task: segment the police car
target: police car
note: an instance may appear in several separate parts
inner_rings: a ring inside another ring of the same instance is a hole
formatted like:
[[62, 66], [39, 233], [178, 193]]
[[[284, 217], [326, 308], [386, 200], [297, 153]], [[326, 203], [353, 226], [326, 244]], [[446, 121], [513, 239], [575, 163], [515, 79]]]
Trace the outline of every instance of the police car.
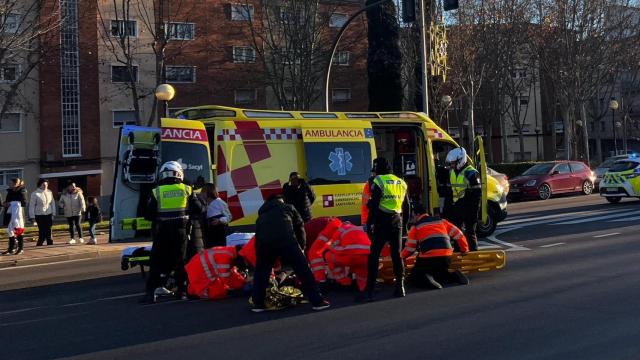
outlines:
[[640, 158], [631, 154], [628, 158], [616, 161], [613, 165], [604, 175], [600, 183], [600, 195], [604, 197], [611, 203], [617, 203], [624, 197], [640, 197]]

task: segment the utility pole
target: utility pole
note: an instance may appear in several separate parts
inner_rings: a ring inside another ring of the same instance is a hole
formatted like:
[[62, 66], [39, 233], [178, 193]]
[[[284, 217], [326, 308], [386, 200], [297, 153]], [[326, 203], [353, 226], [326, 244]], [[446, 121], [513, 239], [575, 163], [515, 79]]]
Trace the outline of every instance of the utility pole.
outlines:
[[[431, 13], [430, 11], [427, 11], [426, 4], [426, 0], [420, 0], [420, 18], [421, 48], [422, 81], [423, 96], [422, 103], [423, 107], [423, 112], [429, 117], [429, 99], [428, 80], [429, 68], [428, 57], [427, 36], [427, 32], [430, 30], [427, 26], [427, 15]], [[429, 23], [430, 26], [430, 20]]]

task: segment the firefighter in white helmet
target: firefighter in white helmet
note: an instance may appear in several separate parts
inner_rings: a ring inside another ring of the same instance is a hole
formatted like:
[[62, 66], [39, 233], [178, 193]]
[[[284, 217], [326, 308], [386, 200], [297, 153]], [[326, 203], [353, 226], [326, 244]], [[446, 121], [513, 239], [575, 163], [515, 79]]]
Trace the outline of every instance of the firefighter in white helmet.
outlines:
[[202, 207], [193, 192], [190, 186], [183, 184], [184, 176], [182, 166], [177, 161], [169, 161], [162, 165], [159, 176], [159, 184], [153, 191], [147, 209], [146, 219], [153, 222], [153, 246], [151, 252], [149, 281], [147, 281], [145, 302], [154, 302], [159, 295], [171, 294], [165, 287], [168, 274], [174, 271], [174, 279], [177, 285], [176, 298], [183, 298], [186, 294], [186, 273], [184, 268], [187, 242], [187, 226], [190, 216], [198, 216], [202, 211]]
[[478, 249], [476, 229], [477, 227], [481, 198], [481, 180], [479, 172], [467, 161], [467, 154], [464, 148], [460, 147], [451, 150], [447, 155], [446, 162], [450, 167], [450, 182], [452, 187], [453, 199], [453, 209], [448, 215], [452, 223], [457, 227], [462, 229], [464, 224], [464, 233], [468, 241], [470, 251], [477, 251]]

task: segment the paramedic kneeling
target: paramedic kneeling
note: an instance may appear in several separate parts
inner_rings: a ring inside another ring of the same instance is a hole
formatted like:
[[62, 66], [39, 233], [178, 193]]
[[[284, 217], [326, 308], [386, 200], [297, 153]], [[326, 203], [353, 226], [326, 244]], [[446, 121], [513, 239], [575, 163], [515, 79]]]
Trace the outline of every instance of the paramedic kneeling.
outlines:
[[202, 206], [190, 187], [182, 183], [184, 175], [181, 165], [175, 161], [169, 161], [160, 167], [160, 177], [159, 186], [154, 189], [147, 208], [148, 212], [145, 218], [153, 222], [153, 243], [150, 261], [150, 273], [146, 288], [145, 302], [154, 302], [157, 296], [170, 293], [165, 287], [168, 274], [174, 271], [174, 279], [177, 285], [176, 297], [183, 298], [186, 294], [186, 273], [184, 268], [187, 242], [187, 226], [190, 216], [197, 216], [203, 212]]

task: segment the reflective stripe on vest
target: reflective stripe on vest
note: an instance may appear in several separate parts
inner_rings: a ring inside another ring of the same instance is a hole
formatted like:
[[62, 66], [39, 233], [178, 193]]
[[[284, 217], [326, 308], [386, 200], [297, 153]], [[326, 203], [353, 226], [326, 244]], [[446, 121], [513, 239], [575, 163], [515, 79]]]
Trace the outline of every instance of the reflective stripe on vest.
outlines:
[[453, 201], [455, 202], [464, 197], [466, 190], [471, 188], [471, 187], [465, 173], [469, 171], [477, 171], [471, 165], [467, 165], [457, 176], [454, 170], [450, 170], [450, 181], [452, 189], [453, 195]]
[[406, 196], [407, 186], [403, 180], [392, 174], [388, 174], [386, 175], [379, 175], [374, 178], [374, 184], [378, 186], [382, 191], [382, 196], [379, 207], [380, 210], [389, 213], [402, 213], [402, 206], [405, 196]]
[[158, 216], [160, 220], [181, 218], [186, 217], [188, 206], [188, 198], [192, 192], [191, 187], [181, 183], [177, 184], [162, 185], [154, 189], [152, 193], [158, 205]]

